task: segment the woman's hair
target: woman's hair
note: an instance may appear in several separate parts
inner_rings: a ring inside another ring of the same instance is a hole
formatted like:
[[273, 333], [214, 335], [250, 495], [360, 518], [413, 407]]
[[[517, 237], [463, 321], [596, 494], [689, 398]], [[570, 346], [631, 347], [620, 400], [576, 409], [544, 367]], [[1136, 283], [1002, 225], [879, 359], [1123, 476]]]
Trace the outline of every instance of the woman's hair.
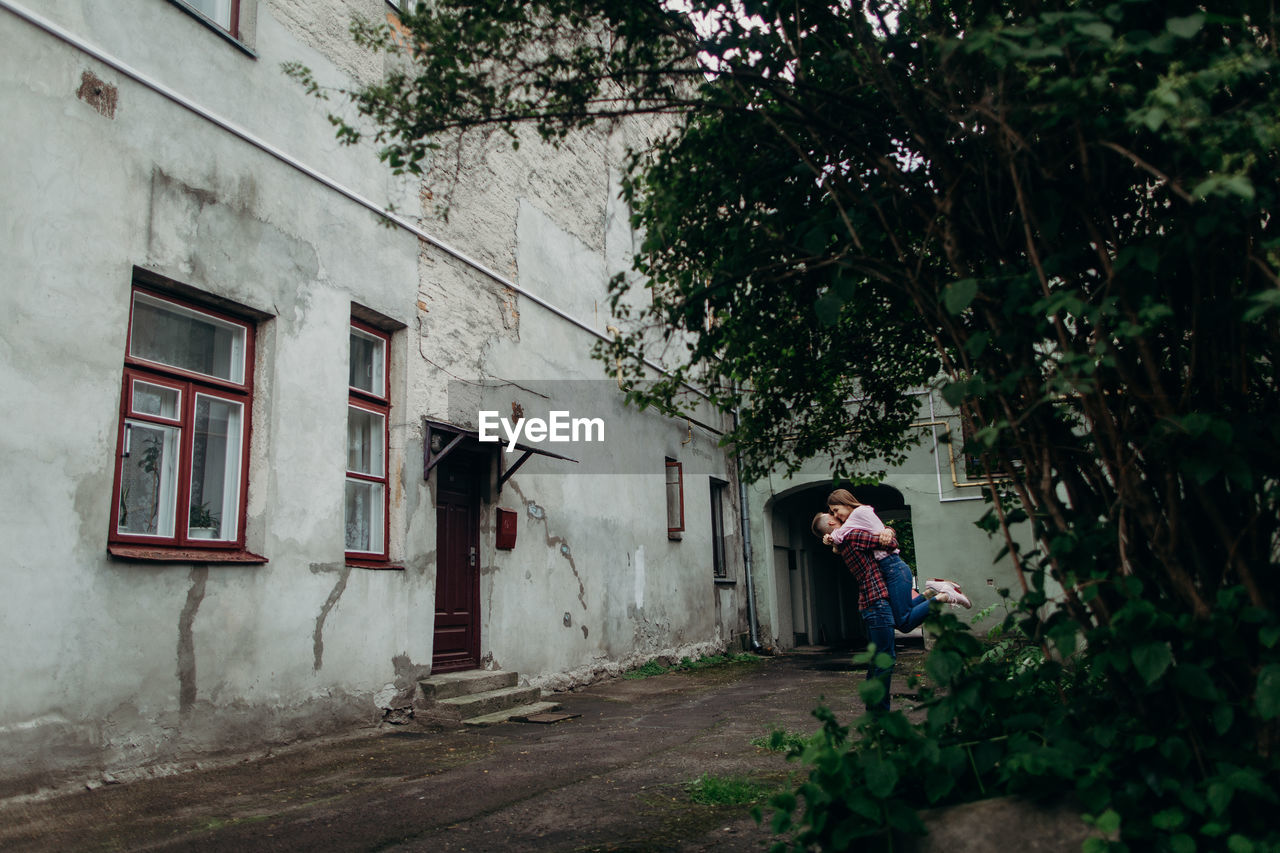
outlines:
[[851, 492], [843, 488], [832, 491], [828, 496], [826, 502], [828, 507], [841, 505], [853, 508], [862, 506], [861, 502], [857, 500]]
[[819, 529], [819, 525], [823, 518], [831, 518], [830, 513], [824, 511], [816, 514], [811, 523], [811, 531], [820, 538], [824, 536], [828, 531], [824, 529]]

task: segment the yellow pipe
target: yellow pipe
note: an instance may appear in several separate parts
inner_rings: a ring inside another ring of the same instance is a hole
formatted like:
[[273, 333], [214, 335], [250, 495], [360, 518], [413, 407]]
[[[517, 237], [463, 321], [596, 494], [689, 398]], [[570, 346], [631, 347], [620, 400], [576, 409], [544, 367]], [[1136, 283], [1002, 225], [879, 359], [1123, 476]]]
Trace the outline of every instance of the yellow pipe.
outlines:
[[946, 441], [950, 471], [953, 487], [957, 488], [978, 487], [985, 487], [997, 482], [1008, 481], [1010, 477], [995, 477], [988, 480], [977, 482], [959, 482], [950, 424], [945, 420], [935, 420], [931, 421], [914, 423], [910, 426], [922, 428], [940, 426], [946, 430], [947, 436]]

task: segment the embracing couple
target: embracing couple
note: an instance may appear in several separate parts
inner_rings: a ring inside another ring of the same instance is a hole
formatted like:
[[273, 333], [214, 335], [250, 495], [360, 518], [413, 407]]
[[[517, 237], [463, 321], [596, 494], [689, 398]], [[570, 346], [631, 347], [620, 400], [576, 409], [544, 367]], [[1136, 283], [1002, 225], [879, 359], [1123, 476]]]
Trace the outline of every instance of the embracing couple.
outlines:
[[[921, 624], [929, 610], [931, 600], [967, 608], [973, 605], [954, 582], [938, 579], [927, 581], [924, 595], [916, 593], [911, 570], [900, 556], [895, 532], [883, 524], [871, 506], [862, 504], [846, 489], [836, 489], [827, 498], [828, 511], [817, 513], [812, 522], [812, 531], [841, 556], [859, 586], [858, 606], [870, 644], [874, 644], [877, 652], [896, 658], [894, 631], [912, 631]], [[889, 689], [892, 665], [887, 668], [876, 667], [873, 662], [868, 666], [867, 679], [880, 678], [885, 688], [883, 699], [868, 708], [883, 711], [889, 710]]]

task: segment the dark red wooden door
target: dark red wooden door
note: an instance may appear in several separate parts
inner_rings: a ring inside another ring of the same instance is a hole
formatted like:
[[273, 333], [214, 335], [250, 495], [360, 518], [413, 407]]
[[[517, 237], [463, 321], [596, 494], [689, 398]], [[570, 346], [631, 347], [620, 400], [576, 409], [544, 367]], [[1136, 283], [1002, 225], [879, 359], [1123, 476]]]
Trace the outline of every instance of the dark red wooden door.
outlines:
[[437, 578], [432, 671], [437, 672], [475, 668], [479, 665], [479, 519], [480, 509], [479, 486], [483, 470], [480, 458], [456, 452], [437, 466]]

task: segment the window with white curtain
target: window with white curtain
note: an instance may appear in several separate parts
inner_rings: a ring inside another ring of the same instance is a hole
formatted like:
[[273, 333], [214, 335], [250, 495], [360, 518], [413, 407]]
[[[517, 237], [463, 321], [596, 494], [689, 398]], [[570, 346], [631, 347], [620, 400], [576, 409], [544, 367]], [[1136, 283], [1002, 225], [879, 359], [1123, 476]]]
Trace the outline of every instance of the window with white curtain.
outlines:
[[388, 335], [353, 319], [349, 337], [349, 389], [347, 425], [347, 453], [344, 520], [347, 560], [385, 561], [387, 557], [387, 531], [388, 479], [387, 467], [388, 423], [390, 409], [387, 371]]
[[164, 548], [228, 548], [242, 546], [249, 404], [252, 398], [252, 361], [253, 327], [246, 322], [170, 296], [136, 288], [132, 296], [114, 490], [115, 520], [110, 538], [113, 543]]

